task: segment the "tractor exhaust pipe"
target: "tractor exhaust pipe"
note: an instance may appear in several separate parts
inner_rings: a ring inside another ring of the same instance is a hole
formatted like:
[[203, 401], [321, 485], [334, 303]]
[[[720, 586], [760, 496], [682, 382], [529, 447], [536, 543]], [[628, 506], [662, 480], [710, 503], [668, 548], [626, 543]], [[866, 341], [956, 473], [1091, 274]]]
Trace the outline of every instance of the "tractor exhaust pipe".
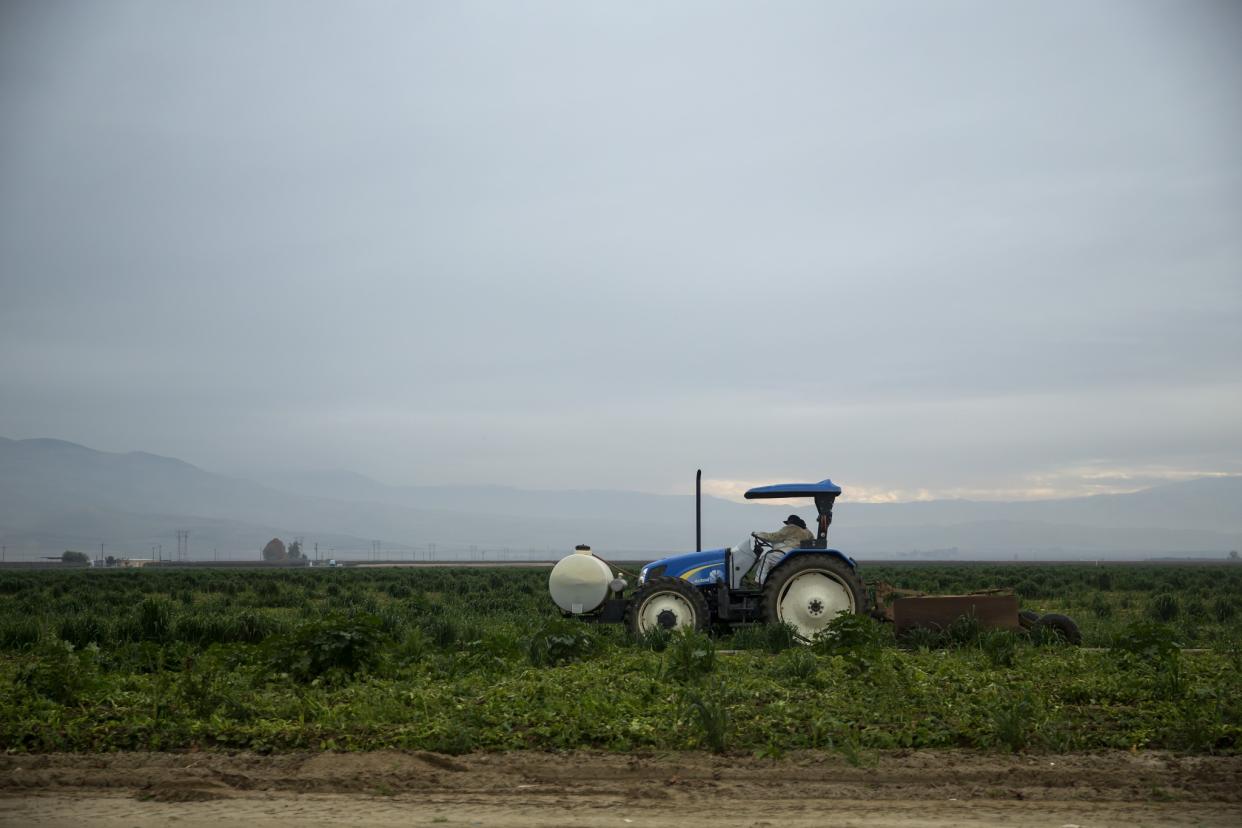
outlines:
[[701, 476], [702, 472], [700, 468], [696, 473], [696, 551], [702, 551], [701, 542], [701, 530], [702, 526], [701, 515]]

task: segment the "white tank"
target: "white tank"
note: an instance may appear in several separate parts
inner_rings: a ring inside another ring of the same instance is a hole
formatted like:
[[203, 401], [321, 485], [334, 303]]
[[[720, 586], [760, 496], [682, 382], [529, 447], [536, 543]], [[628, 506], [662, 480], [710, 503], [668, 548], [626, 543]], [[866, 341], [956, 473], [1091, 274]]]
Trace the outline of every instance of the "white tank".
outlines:
[[578, 550], [560, 560], [554, 567], [549, 577], [549, 591], [553, 600], [562, 610], [575, 614], [591, 612], [602, 604], [607, 596], [608, 588], [614, 577], [607, 564], [595, 556], [587, 548]]

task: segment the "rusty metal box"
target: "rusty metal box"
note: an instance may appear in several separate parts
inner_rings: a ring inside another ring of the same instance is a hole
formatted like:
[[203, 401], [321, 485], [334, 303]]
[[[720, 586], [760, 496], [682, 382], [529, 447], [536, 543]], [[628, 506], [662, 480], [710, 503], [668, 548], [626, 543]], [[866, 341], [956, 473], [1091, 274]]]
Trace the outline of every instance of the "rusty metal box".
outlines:
[[980, 595], [910, 597], [896, 599], [892, 604], [892, 615], [898, 634], [915, 627], [944, 629], [959, 617], [973, 614], [983, 628], [1020, 630], [1017, 595], [978, 594]]

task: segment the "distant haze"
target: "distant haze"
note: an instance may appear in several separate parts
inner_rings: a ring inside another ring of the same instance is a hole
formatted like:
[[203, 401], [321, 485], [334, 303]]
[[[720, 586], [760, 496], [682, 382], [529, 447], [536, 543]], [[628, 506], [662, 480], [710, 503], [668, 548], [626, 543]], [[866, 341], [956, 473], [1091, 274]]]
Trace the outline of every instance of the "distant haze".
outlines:
[[145, 450], [239, 477], [340, 468], [398, 485], [500, 484], [528, 489], [690, 493], [694, 468], [705, 468], [708, 491], [732, 499], [751, 484], [833, 477], [855, 502], [960, 497], [1014, 500], [1115, 492], [1242, 471], [1242, 4], [1234, 2], [570, 2], [4, 2], [0, 18], [0, 436], [61, 438], [111, 452]]
[[[143, 453], [112, 454], [57, 440], [0, 440], [0, 541], [10, 562], [57, 556], [66, 548], [118, 557], [175, 556], [177, 532], [189, 531], [188, 559], [255, 560], [270, 538], [304, 538], [309, 553], [318, 547], [321, 558], [424, 560], [545, 560], [558, 558], [578, 543], [587, 542], [605, 558], [650, 559], [695, 548], [693, 497], [604, 490], [531, 491], [506, 487], [390, 487], [349, 472], [271, 473], [262, 482], [217, 475], [175, 459]], [[1171, 483], [1137, 493], [1021, 502], [936, 501], [895, 504], [839, 503], [829, 537], [833, 546], [859, 558], [1035, 560], [1206, 557], [1223, 561], [1230, 550], [1242, 549], [1242, 475]], [[792, 510], [812, 522], [816, 511], [809, 502], [741, 504], [708, 496], [703, 503], [704, 548], [733, 545], [756, 529], [775, 529]]]

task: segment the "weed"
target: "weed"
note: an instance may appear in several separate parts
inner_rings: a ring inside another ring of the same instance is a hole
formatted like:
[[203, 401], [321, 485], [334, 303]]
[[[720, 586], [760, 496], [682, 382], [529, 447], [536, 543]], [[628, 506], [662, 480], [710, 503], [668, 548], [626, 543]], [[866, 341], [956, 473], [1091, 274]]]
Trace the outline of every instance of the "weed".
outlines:
[[827, 654], [854, 653], [867, 650], [872, 650], [882, 646], [886, 640], [884, 632], [879, 623], [864, 615], [841, 614], [828, 623], [811, 644], [816, 651]]
[[936, 649], [944, 646], [943, 636], [938, 631], [923, 627], [915, 627], [906, 631], [901, 638], [901, 643], [910, 648], [925, 651]]
[[555, 666], [587, 658], [599, 651], [599, 645], [586, 626], [580, 623], [562, 619], [557, 619], [548, 623], [528, 641], [527, 656], [531, 665], [538, 667]]
[[945, 629], [944, 635], [947, 642], [953, 645], [962, 646], [973, 645], [978, 642], [983, 629], [978, 619], [973, 612], [956, 617]]
[[1018, 649], [1018, 637], [1010, 630], [997, 629], [982, 633], [979, 638], [980, 647], [993, 667], [1000, 667], [1009, 668], [1014, 666]]
[[1148, 607], [1148, 615], [1155, 620], [1166, 623], [1175, 620], [1181, 611], [1181, 606], [1176, 596], [1169, 593], [1160, 593], [1153, 598]]
[[716, 691], [709, 693], [692, 693], [687, 696], [688, 703], [699, 726], [702, 740], [707, 747], [714, 752], [721, 753], [727, 750], [729, 726], [729, 711], [722, 694]]
[[755, 757], [762, 759], [780, 760], [785, 756], [786, 750], [778, 741], [773, 738], [765, 745], [754, 752]]
[[717, 656], [714, 644], [710, 638], [704, 634], [684, 627], [675, 633], [665, 653], [665, 670], [667, 675], [677, 681], [684, 683], [697, 681], [713, 672], [716, 666]]
[[843, 757], [849, 765], [856, 768], [867, 767], [872, 767], [878, 764], [878, 755], [864, 751], [861, 742], [857, 734], [851, 732], [845, 734], [840, 738], [832, 742], [831, 747]]
[[98, 648], [93, 644], [80, 651], [68, 642], [60, 640], [49, 640], [37, 648], [32, 659], [26, 662], [19, 668], [13, 683], [29, 692], [66, 706], [77, 705], [83, 697], [99, 686], [98, 661]]
[[655, 652], [664, 652], [673, 638], [673, 631], [662, 627], [655, 627], [637, 636], [635, 641], [641, 648]]
[[375, 666], [381, 658], [381, 646], [388, 640], [378, 619], [373, 616], [357, 615], [349, 618], [336, 617], [303, 625], [291, 633], [273, 640], [269, 649], [274, 667], [300, 681], [305, 682], [324, 677], [345, 679]]
[[1233, 601], [1226, 596], [1218, 596], [1214, 601], [1212, 605], [1212, 617], [1219, 623], [1223, 624], [1228, 622], [1233, 619], [1236, 614], [1236, 606]]
[[777, 674], [792, 682], [804, 684], [810, 682], [817, 674], [819, 667], [819, 662], [814, 653], [807, 648], [801, 647], [782, 654], [777, 662], [776, 669]]
[[1024, 688], [998, 700], [997, 705], [992, 715], [993, 730], [997, 742], [1013, 752], [1018, 752], [1028, 745], [1033, 735], [1038, 710], [1038, 706], [1031, 691]]
[[761, 650], [766, 648], [764, 625], [760, 624], [746, 624], [733, 627], [728, 642], [728, 648], [738, 650]]
[[1185, 688], [1185, 682], [1182, 664], [1180, 644], [1176, 641], [1173, 629], [1165, 625], [1149, 622], [1134, 622], [1125, 628], [1114, 640], [1113, 647], [1130, 667], [1151, 672], [1154, 676], [1154, 686], [1161, 698], [1175, 698], [1181, 696]]
[[0, 649], [9, 650], [25, 650], [31, 648], [39, 641], [42, 631], [41, 624], [37, 618], [25, 615], [14, 618], [6, 619], [4, 623], [0, 624]]
[[399, 664], [404, 666], [421, 661], [429, 654], [432, 649], [429, 641], [422, 629], [416, 628], [407, 631], [393, 652], [393, 658]]
[[143, 600], [136, 610], [136, 624], [139, 635], [146, 640], [161, 642], [168, 639], [172, 630], [173, 622], [173, 611], [171, 603], [165, 598], [158, 596], [149, 596]]
[[793, 647], [800, 647], [803, 643], [798, 634], [796, 628], [788, 623], [765, 624], [760, 627], [764, 649], [771, 653], [778, 653], [783, 652]]

